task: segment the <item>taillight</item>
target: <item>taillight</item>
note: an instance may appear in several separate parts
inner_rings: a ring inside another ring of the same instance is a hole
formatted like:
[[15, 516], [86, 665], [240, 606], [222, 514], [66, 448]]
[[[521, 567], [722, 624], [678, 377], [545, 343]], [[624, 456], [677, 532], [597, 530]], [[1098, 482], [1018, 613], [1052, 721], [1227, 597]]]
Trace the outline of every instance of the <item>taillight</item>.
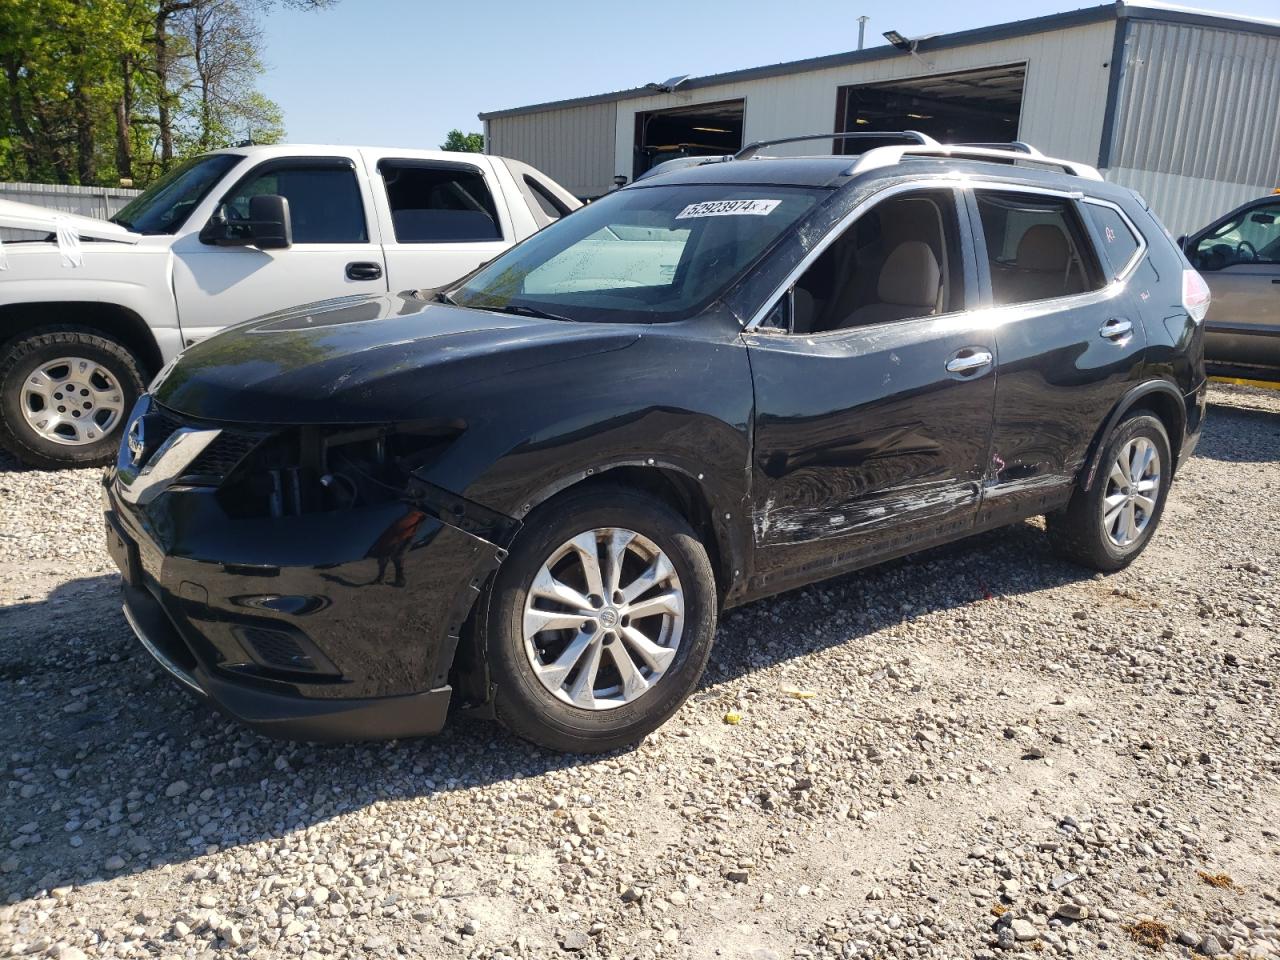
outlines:
[[1182, 279], [1182, 304], [1196, 324], [1202, 322], [1206, 315], [1211, 299], [1210, 289], [1204, 279], [1196, 270], [1188, 268], [1183, 270]]

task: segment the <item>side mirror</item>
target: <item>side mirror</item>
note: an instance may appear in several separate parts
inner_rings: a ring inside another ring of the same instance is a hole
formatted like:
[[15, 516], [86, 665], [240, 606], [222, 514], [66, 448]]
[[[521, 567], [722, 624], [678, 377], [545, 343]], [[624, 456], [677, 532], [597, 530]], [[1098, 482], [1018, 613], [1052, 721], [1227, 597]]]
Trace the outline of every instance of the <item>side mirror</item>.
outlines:
[[264, 250], [289, 248], [292, 243], [292, 231], [288, 199], [279, 195], [259, 195], [250, 198], [250, 218], [248, 224], [253, 244]]
[[1187, 244], [1188, 236], [1184, 234], [1178, 237], [1176, 242], [1178, 247], [1185, 250]]
[[220, 246], [240, 246], [253, 245], [263, 250], [288, 248], [292, 243], [291, 220], [287, 198], [277, 195], [257, 195], [249, 198], [249, 219], [239, 219], [229, 216], [230, 208], [222, 204], [198, 235], [203, 243]]

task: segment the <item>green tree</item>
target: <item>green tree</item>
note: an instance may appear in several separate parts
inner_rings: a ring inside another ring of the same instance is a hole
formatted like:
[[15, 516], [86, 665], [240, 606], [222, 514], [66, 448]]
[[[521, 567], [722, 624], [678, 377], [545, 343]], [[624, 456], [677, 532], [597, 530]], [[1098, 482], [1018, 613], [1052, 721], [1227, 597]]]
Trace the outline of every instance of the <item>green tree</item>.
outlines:
[[443, 150], [459, 152], [484, 153], [484, 134], [477, 132], [465, 133], [456, 128], [449, 131], [445, 141], [439, 148]]
[[251, 137], [258, 142], [274, 142], [285, 136], [280, 108], [255, 88], [262, 73], [260, 15], [275, 6], [314, 11], [332, 5], [337, 0], [0, 0], [0, 179], [107, 185], [127, 177], [140, 187], [188, 155]]

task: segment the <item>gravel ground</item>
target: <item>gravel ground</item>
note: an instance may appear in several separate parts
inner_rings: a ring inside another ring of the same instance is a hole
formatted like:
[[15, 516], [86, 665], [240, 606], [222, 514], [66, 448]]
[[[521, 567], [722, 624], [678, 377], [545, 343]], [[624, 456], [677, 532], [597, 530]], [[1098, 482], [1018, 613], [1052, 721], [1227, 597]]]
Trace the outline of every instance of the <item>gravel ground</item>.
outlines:
[[0, 954], [63, 957], [678, 957], [775, 958], [1231, 955], [1280, 958], [1280, 393], [1215, 386], [1205, 439], [1179, 479], [1154, 546], [1124, 574], [1094, 577], [1051, 557], [1034, 522], [746, 607], [725, 616], [704, 686], [668, 725], [630, 752], [584, 761], [532, 749], [487, 723], [459, 718], [436, 740], [327, 748], [267, 741], [199, 705], [153, 665], [130, 634], [116, 603], [117, 578], [102, 547], [96, 471], [43, 474], [0, 461], [0, 699], [5, 735], [0, 770]]

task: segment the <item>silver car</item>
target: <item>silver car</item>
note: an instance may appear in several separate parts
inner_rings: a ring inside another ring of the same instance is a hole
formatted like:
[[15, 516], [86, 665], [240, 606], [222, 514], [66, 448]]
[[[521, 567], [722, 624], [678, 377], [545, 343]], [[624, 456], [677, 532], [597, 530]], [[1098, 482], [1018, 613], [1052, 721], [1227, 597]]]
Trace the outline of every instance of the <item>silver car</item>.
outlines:
[[1249, 201], [1183, 241], [1184, 253], [1209, 284], [1212, 299], [1206, 320], [1206, 366], [1211, 374], [1280, 381], [1280, 194]]

